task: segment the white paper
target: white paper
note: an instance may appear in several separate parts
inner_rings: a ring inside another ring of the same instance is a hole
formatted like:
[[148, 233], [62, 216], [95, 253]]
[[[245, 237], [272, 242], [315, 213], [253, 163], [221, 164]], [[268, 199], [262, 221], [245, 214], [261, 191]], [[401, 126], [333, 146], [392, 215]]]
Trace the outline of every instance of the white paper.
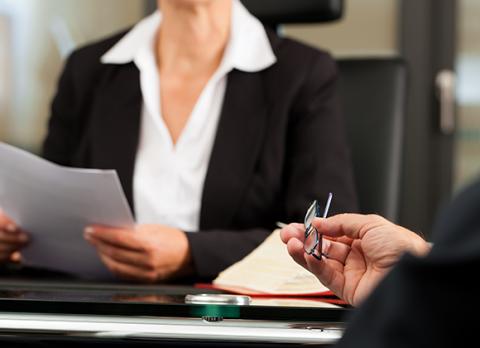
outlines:
[[96, 224], [126, 228], [134, 226], [134, 220], [115, 170], [79, 169], [59, 166], [27, 152], [0, 142], [0, 207], [24, 230], [29, 234], [30, 244], [21, 252], [26, 264], [67, 272], [86, 278], [95, 279], [106, 279], [112, 276], [101, 262], [95, 249], [84, 240], [83, 231], [87, 225]]
[[241, 286], [243, 293], [262, 293], [282, 295], [294, 295], [303, 294], [307, 295], [316, 294], [329, 291], [313, 274], [295, 262], [289, 254], [285, 245], [280, 238], [280, 230], [276, 229], [256, 248], [241, 260], [235, 263], [224, 270], [213, 280], [213, 284], [221, 288], [227, 289], [228, 288], [238, 290]]

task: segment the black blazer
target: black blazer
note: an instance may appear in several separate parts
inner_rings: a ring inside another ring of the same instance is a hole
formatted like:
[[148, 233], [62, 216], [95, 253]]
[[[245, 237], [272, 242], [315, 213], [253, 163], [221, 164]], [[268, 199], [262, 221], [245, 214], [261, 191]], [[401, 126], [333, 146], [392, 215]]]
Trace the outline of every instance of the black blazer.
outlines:
[[480, 181], [459, 194], [452, 204], [442, 211], [434, 229], [432, 241], [434, 245], [429, 255], [424, 258], [416, 258], [410, 255], [404, 257], [352, 317], [346, 332], [338, 347], [394, 348], [399, 347], [477, 347], [478, 343], [480, 303], [479, 299], [480, 287], [479, 277], [480, 273]]
[[[244, 256], [260, 243], [275, 227], [275, 221], [301, 221], [308, 205], [315, 197], [324, 203], [330, 190], [334, 195], [332, 213], [356, 210], [356, 198], [348, 149], [346, 143], [343, 119], [340, 114], [336, 88], [337, 74], [335, 63], [328, 54], [287, 39], [281, 39], [269, 30], [268, 34], [278, 62], [257, 74], [233, 70], [228, 76], [226, 93], [203, 190], [199, 233], [188, 234], [197, 277], [210, 278]], [[139, 133], [142, 98], [139, 82], [139, 71], [134, 63], [119, 65], [102, 64], [99, 58], [122, 37], [124, 33], [77, 50], [69, 57], [59, 82], [57, 93], [53, 101], [51, 117], [43, 154], [46, 158], [62, 165], [92, 168], [116, 169], [128, 200], [133, 209], [132, 180]]]

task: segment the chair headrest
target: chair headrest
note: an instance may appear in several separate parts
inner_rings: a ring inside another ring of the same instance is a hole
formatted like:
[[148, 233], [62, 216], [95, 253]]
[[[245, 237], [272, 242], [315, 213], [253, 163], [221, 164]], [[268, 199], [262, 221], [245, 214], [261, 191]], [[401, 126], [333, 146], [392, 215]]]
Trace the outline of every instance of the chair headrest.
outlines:
[[344, 5], [344, 0], [241, 0], [248, 10], [265, 24], [275, 26], [280, 24], [297, 23], [312, 23], [329, 22], [337, 20], [342, 17]]

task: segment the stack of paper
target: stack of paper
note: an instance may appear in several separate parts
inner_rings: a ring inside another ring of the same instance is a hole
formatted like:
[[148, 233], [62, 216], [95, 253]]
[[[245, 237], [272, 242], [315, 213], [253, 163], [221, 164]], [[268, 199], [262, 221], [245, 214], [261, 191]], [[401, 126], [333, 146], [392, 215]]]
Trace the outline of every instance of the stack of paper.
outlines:
[[84, 228], [91, 224], [97, 224], [121, 227], [133, 227], [134, 220], [115, 171], [111, 170], [76, 169], [56, 165], [32, 154], [9, 145], [0, 142], [0, 206], [30, 237], [30, 243], [22, 252], [22, 256], [26, 263], [34, 266], [72, 273], [82, 277], [99, 279], [109, 277], [109, 273], [98, 257], [95, 249], [86, 242], [83, 237]]

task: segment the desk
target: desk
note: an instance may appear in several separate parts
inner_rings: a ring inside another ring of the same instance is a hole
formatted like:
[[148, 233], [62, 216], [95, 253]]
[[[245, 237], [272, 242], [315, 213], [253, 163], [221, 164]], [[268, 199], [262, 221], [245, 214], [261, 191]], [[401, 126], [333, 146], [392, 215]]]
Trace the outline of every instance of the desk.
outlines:
[[46, 344], [64, 346], [67, 341], [70, 348], [87, 343], [100, 346], [105, 344], [119, 346], [145, 346], [154, 344], [158, 346], [189, 346], [266, 347], [282, 345], [289, 346], [308, 344], [312, 346], [323, 346], [332, 344], [340, 338], [343, 330], [343, 323], [350, 310], [343, 308], [336, 308], [313, 301], [310, 306], [302, 303], [300, 308], [290, 301], [284, 302], [280, 299], [273, 306], [271, 302], [254, 302], [247, 306], [200, 304], [185, 304], [184, 299], [186, 294], [195, 294], [215, 291], [183, 286], [144, 286], [125, 284], [110, 284], [70, 282], [22, 281], [0, 279], [0, 343], [5, 342], [22, 346]]

